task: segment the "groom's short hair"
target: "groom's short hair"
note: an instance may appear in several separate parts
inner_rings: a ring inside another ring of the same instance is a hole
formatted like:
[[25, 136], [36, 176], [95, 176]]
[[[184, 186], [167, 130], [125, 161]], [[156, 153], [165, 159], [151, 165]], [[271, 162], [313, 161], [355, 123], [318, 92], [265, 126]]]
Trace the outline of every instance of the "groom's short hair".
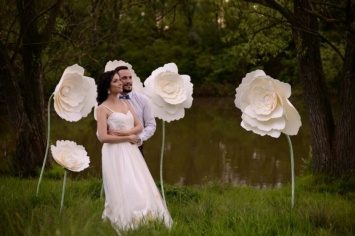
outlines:
[[128, 70], [128, 67], [126, 66], [119, 66], [115, 68], [115, 72], [117, 73], [121, 70]]

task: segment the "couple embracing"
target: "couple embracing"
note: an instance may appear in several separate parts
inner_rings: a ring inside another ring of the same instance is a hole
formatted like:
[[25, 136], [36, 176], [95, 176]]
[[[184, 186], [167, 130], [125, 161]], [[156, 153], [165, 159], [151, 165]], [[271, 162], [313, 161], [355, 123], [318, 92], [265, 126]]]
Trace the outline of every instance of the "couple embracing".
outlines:
[[124, 66], [119, 66], [114, 70], [103, 73], [97, 82], [97, 127], [99, 140], [103, 143], [102, 150], [102, 172], [105, 194], [105, 204], [102, 219], [109, 219], [112, 225], [119, 234], [121, 230], [133, 229], [144, 223], [153, 220], [162, 220], [169, 229], [173, 222], [166, 206], [143, 158], [143, 147], [142, 143], [154, 134], [156, 127], [155, 119], [148, 99], [145, 95], [132, 91], [132, 74], [128, 67]]

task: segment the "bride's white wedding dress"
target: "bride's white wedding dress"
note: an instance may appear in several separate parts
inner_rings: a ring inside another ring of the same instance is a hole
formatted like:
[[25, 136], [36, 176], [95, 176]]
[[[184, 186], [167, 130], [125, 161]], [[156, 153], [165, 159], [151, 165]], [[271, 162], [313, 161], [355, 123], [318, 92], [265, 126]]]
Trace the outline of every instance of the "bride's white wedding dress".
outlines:
[[[165, 205], [143, 157], [136, 144], [132, 144], [128, 142], [114, 144], [104, 143], [102, 149], [102, 170], [105, 195], [105, 206], [102, 218], [109, 219], [116, 230], [123, 230], [132, 229], [138, 226], [142, 223], [157, 219], [161, 220], [170, 228], [173, 222], [169, 213]], [[134, 124], [134, 118], [129, 110], [127, 114], [115, 112], [106, 107], [112, 112], [107, 121], [110, 130], [116, 129], [127, 130], [133, 128]]]

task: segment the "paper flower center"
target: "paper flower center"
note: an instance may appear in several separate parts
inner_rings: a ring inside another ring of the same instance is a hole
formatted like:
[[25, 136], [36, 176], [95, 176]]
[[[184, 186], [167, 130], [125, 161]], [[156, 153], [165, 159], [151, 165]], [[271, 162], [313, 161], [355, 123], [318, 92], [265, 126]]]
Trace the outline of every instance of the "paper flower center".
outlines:
[[182, 79], [179, 75], [179, 74], [169, 71], [165, 71], [158, 74], [154, 82], [154, 89], [156, 93], [157, 94], [166, 102], [173, 105], [181, 103], [187, 99], [186, 90], [184, 86], [184, 83]]
[[173, 92], [174, 88], [174, 86], [170, 84], [168, 84], [164, 86], [164, 90], [166, 93], [170, 93]]
[[270, 114], [275, 108], [277, 104], [277, 95], [276, 93], [271, 86], [268, 86], [264, 87], [254, 87], [251, 95], [250, 102], [254, 110], [257, 114], [264, 114], [262, 115]]
[[66, 158], [65, 159], [65, 163], [69, 166], [74, 165], [72, 164], [76, 164], [76, 162], [75, 158], [70, 155]]
[[71, 92], [71, 88], [68, 86], [63, 86], [61, 89], [61, 94], [64, 96], [69, 96], [70, 92]]

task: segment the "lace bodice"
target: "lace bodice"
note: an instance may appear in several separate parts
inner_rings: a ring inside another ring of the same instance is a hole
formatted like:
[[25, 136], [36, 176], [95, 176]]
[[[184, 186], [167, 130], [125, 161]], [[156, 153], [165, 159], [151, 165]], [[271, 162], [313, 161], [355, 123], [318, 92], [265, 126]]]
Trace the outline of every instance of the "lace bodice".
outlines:
[[134, 127], [134, 121], [133, 116], [129, 110], [127, 113], [127, 114], [117, 112], [113, 112], [109, 117], [108, 116], [107, 123], [109, 127], [109, 130], [119, 129], [120, 130], [128, 130]]

